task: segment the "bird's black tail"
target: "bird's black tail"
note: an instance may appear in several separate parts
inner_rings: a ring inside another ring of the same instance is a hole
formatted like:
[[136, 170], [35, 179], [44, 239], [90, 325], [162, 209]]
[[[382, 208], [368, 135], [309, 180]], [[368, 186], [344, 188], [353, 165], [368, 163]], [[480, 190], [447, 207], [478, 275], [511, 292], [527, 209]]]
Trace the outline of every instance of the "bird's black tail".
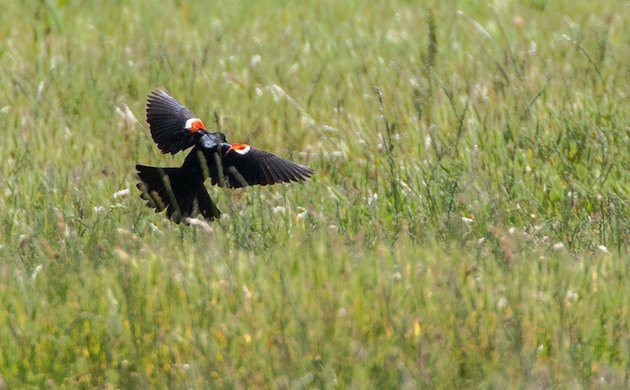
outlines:
[[135, 165], [141, 182], [136, 186], [142, 191], [141, 198], [147, 201], [147, 206], [153, 208], [158, 212], [166, 209], [168, 217], [177, 223], [190, 217], [200, 214], [207, 220], [212, 220], [219, 217], [221, 213], [213, 202], [201, 180], [185, 168], [164, 168]]

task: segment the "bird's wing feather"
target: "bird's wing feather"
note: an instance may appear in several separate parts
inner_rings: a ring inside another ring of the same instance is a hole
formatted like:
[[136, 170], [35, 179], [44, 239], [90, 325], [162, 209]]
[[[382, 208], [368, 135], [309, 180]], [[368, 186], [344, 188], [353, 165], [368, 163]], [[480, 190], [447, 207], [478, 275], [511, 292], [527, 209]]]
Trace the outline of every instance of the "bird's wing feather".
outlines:
[[[234, 151], [225, 152], [226, 147], [223, 146], [221, 162], [226, 187], [237, 188], [254, 185], [268, 185], [285, 182], [298, 181], [303, 181], [312, 176], [313, 172], [311, 168], [298, 164], [268, 152], [251, 147], [247, 153], [241, 154]], [[212, 184], [222, 185], [222, 181], [215, 169], [211, 174]]]
[[[193, 146], [199, 137], [195, 132], [198, 125], [193, 129], [192, 124], [198, 118], [183, 105], [174, 98], [165, 90], [160, 89], [156, 89], [148, 96], [146, 112], [147, 118], [153, 139], [163, 153], [169, 153], [173, 154]], [[203, 126], [202, 122], [199, 119], [199, 123]], [[190, 128], [186, 128], [187, 123]]]

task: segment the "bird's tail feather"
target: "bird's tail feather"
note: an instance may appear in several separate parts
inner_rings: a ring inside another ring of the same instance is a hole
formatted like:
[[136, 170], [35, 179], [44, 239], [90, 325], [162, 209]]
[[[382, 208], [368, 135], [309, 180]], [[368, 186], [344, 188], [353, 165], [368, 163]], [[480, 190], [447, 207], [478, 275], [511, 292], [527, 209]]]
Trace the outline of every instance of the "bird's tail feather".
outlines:
[[141, 182], [137, 186], [141, 191], [141, 198], [147, 201], [147, 206], [156, 209], [156, 213], [167, 209], [167, 216], [177, 223], [190, 217], [200, 214], [207, 220], [218, 218], [221, 214], [210, 197], [202, 181], [183, 168], [165, 168], [137, 165], [136, 168]]

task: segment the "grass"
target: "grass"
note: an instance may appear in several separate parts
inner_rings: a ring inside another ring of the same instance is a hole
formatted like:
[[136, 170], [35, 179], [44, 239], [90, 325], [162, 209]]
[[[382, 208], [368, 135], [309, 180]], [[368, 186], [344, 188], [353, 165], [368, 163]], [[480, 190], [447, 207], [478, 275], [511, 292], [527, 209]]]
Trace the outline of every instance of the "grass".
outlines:
[[[210, 387], [321, 388], [556, 388], [575, 387], [626, 388], [630, 386], [630, 88], [629, 5], [621, 0], [600, 0], [596, 11], [587, 1], [461, 2], [332, 2], [293, 3], [277, 0], [249, 2], [95, 2], [27, 0], [0, 4], [0, 256], [0, 388], [206, 388]], [[236, 190], [210, 189], [225, 217], [213, 224], [175, 225], [145, 207], [135, 189], [134, 164], [177, 166], [185, 157], [160, 155], [143, 120], [146, 93], [163, 86], [234, 142], [246, 142], [313, 167], [318, 173], [306, 184]]]

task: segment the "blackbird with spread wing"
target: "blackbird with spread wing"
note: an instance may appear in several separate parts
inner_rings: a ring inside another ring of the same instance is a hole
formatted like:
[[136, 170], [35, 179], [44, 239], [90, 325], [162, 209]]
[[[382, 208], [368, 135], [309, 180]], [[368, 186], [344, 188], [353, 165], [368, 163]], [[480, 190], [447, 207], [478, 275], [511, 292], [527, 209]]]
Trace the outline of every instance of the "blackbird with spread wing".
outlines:
[[268, 185], [285, 182], [304, 181], [314, 173], [311, 168], [295, 163], [265, 151], [241, 143], [229, 143], [223, 133], [207, 131], [202, 121], [166, 91], [158, 88], [149, 95], [146, 113], [152, 137], [161, 152], [174, 154], [192, 147], [181, 168], [166, 168], [135, 165], [141, 182], [137, 186], [141, 191], [141, 198], [147, 201], [147, 206], [154, 208], [159, 212], [165, 209], [168, 217], [177, 223], [200, 214], [208, 221], [220, 217], [220, 212], [210, 197], [204, 185], [205, 179], [210, 178], [212, 183], [224, 187], [237, 188], [255, 185]]

